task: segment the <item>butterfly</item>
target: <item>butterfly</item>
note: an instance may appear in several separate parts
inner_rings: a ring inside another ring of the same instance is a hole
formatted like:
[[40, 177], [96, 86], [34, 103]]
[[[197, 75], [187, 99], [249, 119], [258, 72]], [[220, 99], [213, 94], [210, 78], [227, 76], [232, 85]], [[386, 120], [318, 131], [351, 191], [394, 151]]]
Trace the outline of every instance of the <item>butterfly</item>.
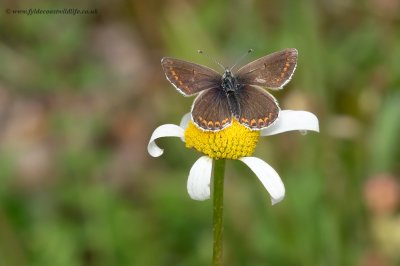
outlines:
[[193, 103], [191, 111], [192, 120], [197, 127], [205, 131], [218, 131], [230, 126], [234, 118], [243, 125], [252, 130], [260, 130], [268, 127], [278, 118], [280, 110], [277, 100], [264, 89], [279, 90], [289, 82], [296, 68], [298, 55], [297, 49], [291, 48], [267, 55], [245, 65], [233, 73], [232, 69], [225, 68], [223, 75], [207, 67], [175, 58], [165, 57], [160, 61], [168, 81], [184, 96], [192, 96], [198, 94]]

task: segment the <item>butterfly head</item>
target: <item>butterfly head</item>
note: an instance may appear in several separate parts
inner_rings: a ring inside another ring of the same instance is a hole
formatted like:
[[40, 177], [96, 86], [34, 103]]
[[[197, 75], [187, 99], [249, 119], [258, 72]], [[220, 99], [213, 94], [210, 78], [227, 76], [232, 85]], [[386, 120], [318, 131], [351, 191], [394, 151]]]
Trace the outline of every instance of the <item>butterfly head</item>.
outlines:
[[233, 76], [233, 75], [230, 69], [225, 69], [223, 76], [224, 77], [226, 77]]

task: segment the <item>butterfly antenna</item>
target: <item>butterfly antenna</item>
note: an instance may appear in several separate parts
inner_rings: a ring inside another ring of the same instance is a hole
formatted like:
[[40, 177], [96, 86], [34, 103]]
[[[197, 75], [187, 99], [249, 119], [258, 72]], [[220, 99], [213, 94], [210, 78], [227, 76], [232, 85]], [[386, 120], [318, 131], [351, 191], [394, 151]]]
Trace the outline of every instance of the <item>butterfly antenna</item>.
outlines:
[[240, 57], [230, 69], [231, 72], [233, 68], [241, 61], [249, 54], [255, 50], [252, 49], [250, 49]]
[[211, 57], [206, 53], [202, 50], [198, 50], [198, 53], [203, 55], [205, 56], [216, 64], [219, 65], [225, 72], [226, 68], [225, 67], [213, 58]]

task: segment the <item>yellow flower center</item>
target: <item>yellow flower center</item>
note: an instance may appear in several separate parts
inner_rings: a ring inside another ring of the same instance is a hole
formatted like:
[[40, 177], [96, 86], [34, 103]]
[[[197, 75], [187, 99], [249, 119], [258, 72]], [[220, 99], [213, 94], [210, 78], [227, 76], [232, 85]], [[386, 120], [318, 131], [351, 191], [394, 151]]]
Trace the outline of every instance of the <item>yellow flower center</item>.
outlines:
[[260, 133], [259, 131], [253, 131], [242, 125], [233, 118], [232, 125], [222, 130], [216, 132], [204, 131], [198, 128], [193, 122], [189, 122], [187, 129], [185, 131], [185, 140], [187, 148], [194, 148], [199, 151], [214, 159], [226, 158], [227, 159], [236, 159], [247, 156], [251, 156], [256, 146]]

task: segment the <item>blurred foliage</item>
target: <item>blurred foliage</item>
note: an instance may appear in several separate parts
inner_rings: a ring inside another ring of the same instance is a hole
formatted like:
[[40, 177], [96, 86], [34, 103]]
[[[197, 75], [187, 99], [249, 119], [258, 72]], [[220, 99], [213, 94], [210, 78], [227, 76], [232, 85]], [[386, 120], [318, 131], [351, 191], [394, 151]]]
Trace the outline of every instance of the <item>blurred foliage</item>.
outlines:
[[[201, 48], [228, 66], [249, 47], [255, 49], [254, 58], [289, 47], [299, 49], [299, 63], [293, 79], [285, 89], [274, 93], [283, 109], [309, 110], [319, 116], [321, 133], [302, 136], [294, 132], [260, 140], [255, 155], [270, 163], [280, 174], [286, 186], [287, 196], [281, 204], [271, 207], [268, 196], [251, 171], [237, 161], [228, 161], [227, 168], [225, 203], [225, 265], [395, 265], [400, 262], [400, 225], [398, 187], [400, 172], [400, 74], [400, 3], [395, 0], [335, 1], [142, 1], [123, 1], [54, 2], [4, 1], [0, 4], [0, 207], [0, 265], [208, 265], [211, 260], [212, 231], [211, 202], [194, 202], [186, 194], [186, 179], [191, 166], [199, 155], [175, 139], [160, 140], [160, 145], [166, 151], [163, 157], [155, 159], [147, 155], [146, 146], [152, 130], [160, 124], [179, 122], [181, 116], [189, 111], [193, 98], [182, 98], [165, 79], [159, 63], [161, 57], [167, 55], [209, 65], [213, 63], [195, 52]], [[98, 15], [40, 15], [6, 14], [6, 9], [65, 8], [98, 9]], [[365, 189], [367, 181], [376, 179], [382, 172], [392, 180], [376, 189]], [[393, 205], [383, 215], [378, 206]], [[371, 207], [368, 202], [384, 202]], [[386, 201], [390, 194], [396, 200]]]

